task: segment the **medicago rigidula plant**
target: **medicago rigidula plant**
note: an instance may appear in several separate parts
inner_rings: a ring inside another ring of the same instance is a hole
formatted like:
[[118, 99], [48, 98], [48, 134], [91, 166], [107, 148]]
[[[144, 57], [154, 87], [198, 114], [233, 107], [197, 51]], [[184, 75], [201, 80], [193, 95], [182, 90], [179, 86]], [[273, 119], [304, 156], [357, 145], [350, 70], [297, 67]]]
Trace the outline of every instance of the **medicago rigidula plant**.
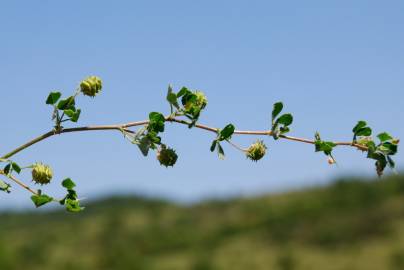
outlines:
[[175, 165], [178, 159], [178, 154], [174, 149], [164, 143], [162, 137], [167, 122], [180, 124], [214, 133], [215, 136], [210, 147], [211, 152], [217, 151], [219, 158], [223, 159], [225, 155], [223, 143], [228, 143], [243, 153], [249, 159], [256, 162], [262, 159], [268, 150], [263, 140], [256, 140], [248, 148], [242, 148], [231, 141], [232, 135], [251, 135], [271, 137], [275, 140], [290, 140], [314, 145], [314, 150], [325, 154], [330, 165], [336, 163], [333, 153], [334, 148], [338, 146], [345, 146], [352, 147], [367, 153], [367, 158], [374, 160], [377, 174], [380, 177], [387, 166], [394, 170], [395, 164], [391, 157], [397, 153], [399, 141], [387, 132], [378, 133], [376, 142], [372, 135], [372, 130], [365, 121], [358, 121], [352, 130], [353, 136], [351, 141], [345, 142], [324, 141], [317, 131], [314, 135], [314, 139], [307, 139], [289, 136], [290, 128], [293, 122], [293, 115], [289, 113], [282, 113], [284, 107], [282, 102], [274, 103], [268, 129], [261, 131], [251, 131], [237, 130], [231, 122], [222, 128], [211, 127], [198, 123], [199, 117], [208, 104], [208, 99], [202, 91], [193, 91], [183, 86], [177, 93], [169, 85], [166, 99], [169, 103], [170, 111], [166, 114], [159, 112], [150, 112], [147, 120], [118, 124], [94, 126], [72, 127], [65, 127], [65, 122], [77, 123], [81, 114], [81, 109], [76, 107], [76, 99], [81, 95], [93, 98], [100, 94], [102, 89], [102, 82], [100, 78], [95, 76], [89, 76], [81, 82], [73, 95], [63, 98], [61, 92], [50, 92], [45, 103], [52, 107], [52, 120], [54, 124], [53, 129], [41, 135], [0, 157], [0, 163], [4, 164], [0, 170], [0, 174], [4, 179], [0, 181], [0, 191], [11, 193], [11, 181], [32, 193], [31, 199], [37, 208], [51, 202], [56, 202], [64, 206], [68, 212], [78, 212], [83, 210], [75, 188], [76, 184], [69, 178], [64, 179], [61, 183], [67, 194], [62, 198], [57, 199], [43, 193], [41, 189], [36, 189], [23, 182], [16, 177], [23, 169], [31, 170], [33, 185], [47, 185], [52, 183], [53, 172], [50, 166], [41, 162], [35, 162], [29, 166], [21, 167], [14, 158], [16, 154], [41, 141], [53, 136], [65, 133], [104, 130], [114, 130], [119, 132], [133, 144], [137, 145], [141, 153], [146, 157], [153, 150], [156, 154], [156, 158], [162, 166], [171, 167]]

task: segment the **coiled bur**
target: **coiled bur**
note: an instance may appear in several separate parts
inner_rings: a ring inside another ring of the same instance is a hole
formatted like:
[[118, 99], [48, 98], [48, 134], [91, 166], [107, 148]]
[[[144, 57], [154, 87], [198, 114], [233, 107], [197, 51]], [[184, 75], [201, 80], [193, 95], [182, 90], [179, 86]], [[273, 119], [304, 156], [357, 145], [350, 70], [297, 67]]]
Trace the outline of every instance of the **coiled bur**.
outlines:
[[53, 176], [53, 172], [50, 166], [42, 164], [43, 163], [35, 163], [32, 168], [32, 179], [35, 183], [43, 185], [46, 184], [50, 183], [51, 180]]
[[168, 167], [169, 166], [173, 167], [175, 164], [178, 158], [178, 156], [174, 150], [168, 147], [168, 148], [164, 145], [163, 144], [159, 150], [158, 150], [157, 154], [157, 158], [161, 165]]
[[266, 146], [263, 142], [262, 140], [258, 140], [249, 147], [246, 152], [246, 156], [253, 161], [257, 161], [261, 159], [265, 156], [267, 147]]
[[80, 89], [83, 94], [87, 96], [94, 97], [101, 91], [102, 87], [102, 82], [100, 78], [96, 76], [91, 76], [87, 78], [80, 83]]

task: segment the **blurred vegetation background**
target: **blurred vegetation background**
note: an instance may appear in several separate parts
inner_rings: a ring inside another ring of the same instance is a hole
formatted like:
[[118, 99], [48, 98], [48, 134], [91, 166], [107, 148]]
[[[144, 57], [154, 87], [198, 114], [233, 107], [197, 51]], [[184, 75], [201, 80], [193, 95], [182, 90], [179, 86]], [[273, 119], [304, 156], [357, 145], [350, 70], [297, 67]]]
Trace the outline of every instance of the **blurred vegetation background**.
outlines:
[[32, 270], [63, 269], [119, 269], [204, 270], [221, 269], [225, 270], [266, 269], [292, 270], [297, 269], [367, 269], [404, 269], [404, 174], [378, 179], [341, 179], [326, 187], [313, 188], [281, 194], [250, 198], [210, 201], [188, 206], [181, 206], [166, 201], [133, 197], [115, 197], [88, 204], [83, 213], [73, 215], [62, 211], [31, 211], [22, 213], [0, 212], [0, 269], [28, 269]]

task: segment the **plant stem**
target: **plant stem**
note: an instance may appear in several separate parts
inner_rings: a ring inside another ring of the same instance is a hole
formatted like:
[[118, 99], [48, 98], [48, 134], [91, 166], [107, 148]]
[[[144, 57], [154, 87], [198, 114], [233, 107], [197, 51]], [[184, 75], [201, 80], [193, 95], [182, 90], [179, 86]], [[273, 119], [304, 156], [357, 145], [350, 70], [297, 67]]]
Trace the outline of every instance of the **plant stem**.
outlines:
[[247, 149], [244, 149], [231, 141], [232, 140], [226, 140], [229, 144], [238, 150], [244, 153], [248, 152], [247, 151]]
[[[48, 132], [33, 139], [8, 153], [1, 157], [1, 159], [7, 159], [13, 156], [23, 150], [41, 141], [58, 134], [76, 132], [92, 131], [111, 130], [116, 130], [121, 131], [122, 129], [130, 133], [134, 131], [127, 129], [131, 127], [142, 126], [146, 125], [150, 122], [147, 120], [143, 121], [129, 122], [130, 123], [122, 124], [108, 125], [90, 126], [71, 128], [63, 128], [58, 131], [53, 130]], [[235, 130], [233, 134], [240, 135], [249, 135], [268, 136], [272, 135], [272, 131], [255, 131]], [[311, 144], [315, 144], [315, 141], [307, 139], [283, 135], [281, 135], [278, 137], [288, 140]], [[348, 142], [335, 142], [336, 145], [343, 146], [351, 146], [363, 151], [367, 151], [367, 147], [356, 143]], [[200, 124], [196, 124], [195, 127], [201, 129], [212, 132], [216, 134], [220, 130], [217, 128], [208, 126]], [[184, 120], [175, 118], [168, 116], [165, 121], [177, 123], [185, 125], [189, 125], [190, 123]]]
[[21, 181], [14, 177], [15, 176], [5, 174], [3, 170], [0, 170], [0, 174], [3, 175], [11, 180], [22, 187], [30, 192], [35, 195], [39, 195], [38, 193], [25, 184]]

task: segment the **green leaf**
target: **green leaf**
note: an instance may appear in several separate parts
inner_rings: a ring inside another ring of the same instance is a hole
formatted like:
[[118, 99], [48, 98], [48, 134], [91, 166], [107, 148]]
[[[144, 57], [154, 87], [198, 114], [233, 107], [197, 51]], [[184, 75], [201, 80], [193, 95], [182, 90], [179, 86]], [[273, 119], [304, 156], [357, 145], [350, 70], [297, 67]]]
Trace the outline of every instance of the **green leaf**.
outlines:
[[197, 99], [197, 96], [193, 93], [187, 89], [187, 90], [182, 97], [181, 100], [182, 105], [183, 105], [187, 112], [188, 112], [192, 113], [192, 109], [196, 108], [194, 107], [196, 106], [191, 106], [191, 105], [196, 103]]
[[146, 156], [148, 155], [149, 150], [151, 146], [151, 142], [149, 138], [145, 136], [146, 137], [142, 137], [139, 142], [138, 146], [143, 155]]
[[395, 155], [397, 153], [398, 149], [398, 145], [394, 144], [390, 142], [385, 142], [381, 144], [377, 147], [377, 149], [386, 155]]
[[6, 165], [3, 170], [6, 175], [9, 175], [11, 172], [12, 168], [11, 163], [10, 163]]
[[[161, 137], [158, 136], [158, 133], [152, 130], [151, 131], [147, 131], [149, 132], [143, 137], [148, 139], [144, 139], [144, 142], [150, 144], [150, 148], [155, 149], [155, 144], [161, 144]], [[142, 141], [141, 139], [139, 142]]]
[[293, 123], [293, 118], [292, 114], [288, 113], [282, 115], [277, 119], [276, 119], [283, 109], [283, 104], [282, 102], [278, 102], [274, 104], [272, 114], [272, 125], [271, 129], [272, 133], [272, 137], [276, 140], [278, 140], [280, 135], [288, 133], [291, 130], [287, 127]]
[[367, 158], [376, 160], [384, 158], [385, 156], [382, 152], [374, 150], [369, 149], [368, 152]]
[[170, 104], [171, 105], [178, 109], [179, 109], [179, 105], [177, 99], [177, 95], [174, 93], [173, 93], [171, 85], [168, 86], [168, 91], [166, 99], [167, 99], [167, 100]]
[[46, 103], [46, 104], [51, 105], [53, 105], [58, 101], [62, 94], [59, 92], [51, 92], [47, 98]]
[[64, 99], [60, 100], [58, 104], [57, 103], [57, 108], [60, 110], [66, 110], [70, 109], [74, 110], [75, 108], [75, 101], [74, 96], [71, 96], [66, 99]]
[[353, 138], [353, 142], [356, 142], [356, 140], [358, 136], [371, 136], [372, 134], [372, 129], [369, 127], [368, 127], [366, 122], [364, 121], [359, 121], [356, 126], [352, 130], [354, 134]]
[[0, 181], [0, 190], [5, 192], [9, 193], [11, 192], [10, 187], [11, 189], [11, 185], [1, 180]]
[[276, 117], [279, 115], [283, 108], [283, 104], [282, 102], [278, 102], [273, 105], [272, 116], [272, 122], [274, 122]]
[[377, 136], [381, 142], [383, 142], [388, 141], [393, 139], [393, 137], [389, 134], [385, 132], [378, 134]]
[[13, 170], [19, 174], [21, 172], [21, 168], [20, 167], [17, 163], [13, 162], [12, 161], [11, 165], [13, 169]]
[[221, 141], [225, 140], [230, 139], [233, 134], [235, 130], [235, 126], [232, 124], [227, 124], [221, 131], [220, 129], [219, 136], [219, 141]]
[[391, 157], [389, 156], [387, 156], [387, 158], [388, 164], [391, 169], [394, 169], [395, 167], [395, 163]]
[[372, 152], [376, 151], [377, 146], [376, 145], [374, 141], [370, 141], [366, 143], [366, 145], [368, 148], [368, 152]]
[[70, 117], [71, 115], [72, 117], [75, 112], [75, 110], [71, 109], [66, 109], [68, 110], [64, 110], [64, 113], [68, 116]]
[[317, 152], [321, 152], [319, 151], [326, 153], [324, 154], [329, 155], [331, 154], [333, 149], [336, 145], [335, 143], [331, 142], [321, 141], [317, 141], [315, 144], [315, 151]]
[[322, 141], [319, 133], [317, 131], [315, 134], [315, 152], [324, 152], [325, 155], [333, 157], [332, 156], [332, 152], [334, 147], [337, 146], [334, 142], [326, 141]]
[[383, 158], [377, 160], [375, 164], [376, 168], [376, 171], [379, 177], [381, 177], [383, 174], [384, 170], [387, 165], [387, 162], [385, 157], [383, 155]]
[[149, 115], [149, 119], [150, 121], [148, 126], [149, 130], [154, 131], [157, 133], [160, 132], [164, 132], [164, 125], [165, 119], [164, 115], [158, 112], [151, 112]]
[[360, 129], [361, 129], [367, 126], [367, 122], [365, 121], [358, 121], [357, 125], [352, 129], [354, 130], [352, 130], [355, 135]]
[[66, 179], [62, 181], [62, 186], [69, 190], [71, 190], [76, 186], [74, 182], [69, 178], [66, 178]]
[[66, 204], [66, 200], [70, 199], [71, 200], [77, 200], [78, 197], [76, 191], [72, 189], [68, 189], [67, 191], [67, 195], [61, 200], [58, 202], [62, 205], [65, 205]]
[[219, 158], [223, 160], [225, 158], [225, 154], [223, 149], [220, 143], [218, 143], [217, 146], [217, 150]]
[[210, 151], [213, 152], [216, 148], [218, 141], [216, 140], [215, 139], [212, 143], [211, 148], [210, 146]]
[[66, 199], [64, 203], [68, 212], [71, 212], [76, 213], [81, 211], [84, 210], [84, 207], [81, 207], [79, 201], [79, 200], [75, 199], [77, 200], [70, 199]]
[[288, 114], [284, 114], [277, 119], [276, 122], [280, 124], [282, 124], [287, 127], [288, 126], [292, 124], [293, 120], [293, 116], [289, 113]]
[[362, 128], [358, 130], [355, 134], [357, 136], [371, 136], [372, 133], [372, 129], [369, 127], [364, 127], [366, 128]]
[[65, 205], [67, 211], [72, 212], [78, 212], [83, 210], [84, 208], [80, 206], [80, 202], [78, 199], [77, 193], [76, 192], [73, 188], [75, 187], [75, 184], [69, 177], [62, 182], [63, 187], [67, 188], [67, 193], [65, 197], [61, 200], [58, 202], [62, 205]]
[[280, 134], [285, 134], [289, 132], [290, 132], [290, 128], [286, 127], [280, 127]]
[[70, 109], [66, 110], [64, 110], [64, 113], [69, 117], [72, 122], [77, 122], [79, 118], [81, 113], [81, 109], [74, 110]]
[[187, 89], [189, 88], [184, 87], [183, 86], [177, 94], [177, 98], [178, 98], [185, 95], [186, 93], [190, 93], [191, 91]]
[[53, 201], [53, 198], [48, 196], [49, 195], [41, 194], [39, 195], [35, 195], [31, 196], [31, 199], [37, 208], [50, 202]]

